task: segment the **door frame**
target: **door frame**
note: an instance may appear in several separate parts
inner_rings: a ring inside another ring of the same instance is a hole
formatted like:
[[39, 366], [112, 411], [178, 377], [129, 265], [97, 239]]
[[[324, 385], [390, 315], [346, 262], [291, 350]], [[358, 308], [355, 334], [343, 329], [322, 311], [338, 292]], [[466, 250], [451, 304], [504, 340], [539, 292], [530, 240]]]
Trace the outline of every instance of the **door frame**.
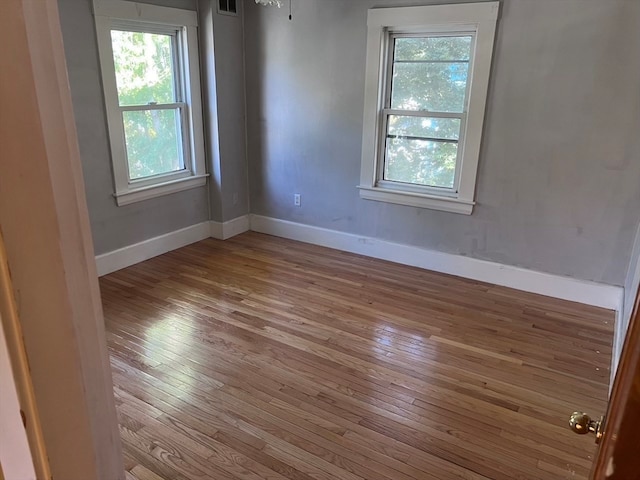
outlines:
[[637, 447], [640, 443], [640, 432], [637, 428], [640, 423], [640, 286], [636, 293], [635, 302], [615, 378], [606, 415], [602, 440], [597, 453], [592, 472], [592, 480], [628, 480], [640, 477], [640, 457], [638, 457]]
[[[79, 151], [56, 0], [1, 0], [0, 5], [0, 39], [5, 47], [0, 57], [0, 144], [2, 148], [2, 172], [0, 176], [0, 227], [4, 240], [16, 309], [33, 387], [33, 392], [51, 475], [39, 477], [69, 480], [124, 480], [124, 469], [102, 310]], [[27, 426], [35, 419], [25, 410]]]

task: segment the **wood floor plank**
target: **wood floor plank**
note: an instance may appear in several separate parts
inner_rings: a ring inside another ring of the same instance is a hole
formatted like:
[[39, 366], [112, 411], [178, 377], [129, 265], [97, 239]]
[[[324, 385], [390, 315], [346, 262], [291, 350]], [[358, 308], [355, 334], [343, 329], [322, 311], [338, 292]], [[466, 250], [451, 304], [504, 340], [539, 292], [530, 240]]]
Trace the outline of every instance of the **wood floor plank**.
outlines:
[[206, 240], [100, 278], [127, 478], [132, 480], [257, 479], [284, 480], [399, 480], [436, 479], [481, 480], [588, 478], [594, 447], [591, 440], [573, 435], [566, 426], [568, 414], [577, 408], [602, 413], [606, 407], [614, 314], [609, 311], [259, 234], [247, 233], [226, 241]]

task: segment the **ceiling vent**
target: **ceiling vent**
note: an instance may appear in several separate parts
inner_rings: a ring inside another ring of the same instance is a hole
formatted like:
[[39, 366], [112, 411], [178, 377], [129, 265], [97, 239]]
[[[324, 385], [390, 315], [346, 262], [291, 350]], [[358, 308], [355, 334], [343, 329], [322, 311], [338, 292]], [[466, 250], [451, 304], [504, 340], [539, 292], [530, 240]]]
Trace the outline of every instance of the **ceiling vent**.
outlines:
[[218, 12], [222, 14], [229, 15], [237, 15], [237, 0], [218, 0]]

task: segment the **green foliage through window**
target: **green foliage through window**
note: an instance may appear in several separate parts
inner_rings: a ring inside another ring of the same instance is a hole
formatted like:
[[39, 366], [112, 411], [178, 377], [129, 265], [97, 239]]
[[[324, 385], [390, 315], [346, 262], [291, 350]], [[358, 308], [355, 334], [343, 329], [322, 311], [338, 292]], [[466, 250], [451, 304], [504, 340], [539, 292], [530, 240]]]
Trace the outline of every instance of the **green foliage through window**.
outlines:
[[[446, 188], [454, 188], [459, 136], [461, 132], [461, 116], [464, 111], [469, 71], [472, 36], [454, 36], [394, 37], [393, 54], [390, 109], [418, 113], [413, 115], [388, 115], [385, 151], [384, 180]], [[455, 118], [439, 118], [431, 115], [436, 114], [452, 114]]]
[[[162, 105], [177, 103], [179, 100], [176, 86], [175, 35], [133, 31], [112, 30], [111, 35], [119, 103], [122, 112], [130, 179], [134, 180], [155, 175], [179, 171], [185, 169], [182, 151], [181, 107], [161, 108]], [[145, 109], [135, 108], [141, 106], [149, 106]]]

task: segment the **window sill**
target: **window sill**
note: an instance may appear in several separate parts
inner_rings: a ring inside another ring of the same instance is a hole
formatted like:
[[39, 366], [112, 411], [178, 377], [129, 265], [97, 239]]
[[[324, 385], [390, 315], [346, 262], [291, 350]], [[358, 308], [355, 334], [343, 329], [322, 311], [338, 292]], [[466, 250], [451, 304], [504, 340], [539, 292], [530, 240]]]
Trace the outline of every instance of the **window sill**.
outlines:
[[158, 184], [135, 188], [115, 193], [116, 200], [118, 206], [123, 206], [157, 197], [171, 194], [193, 188], [205, 185], [207, 180], [208, 174], [196, 175], [178, 179]]
[[359, 186], [360, 193], [360, 197], [364, 199], [384, 202], [416, 207], [421, 208], [425, 208], [467, 215], [471, 215], [476, 202], [457, 198], [440, 196], [409, 192], [404, 192], [377, 187]]

